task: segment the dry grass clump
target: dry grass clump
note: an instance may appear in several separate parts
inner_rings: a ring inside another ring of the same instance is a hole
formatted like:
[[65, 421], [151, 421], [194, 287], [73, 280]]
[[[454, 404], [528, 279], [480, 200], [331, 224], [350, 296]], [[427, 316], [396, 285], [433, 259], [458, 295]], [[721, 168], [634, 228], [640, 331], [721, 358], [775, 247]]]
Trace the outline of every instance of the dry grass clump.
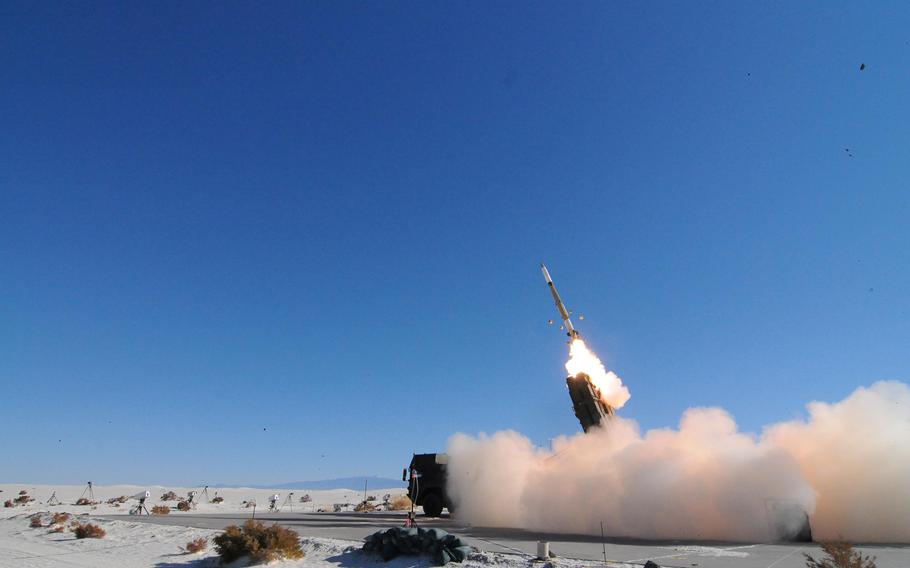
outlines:
[[207, 538], [201, 537], [187, 543], [185, 547], [185, 551], [189, 554], [193, 554], [201, 552], [206, 550], [208, 545]]
[[367, 501], [363, 501], [354, 507], [354, 512], [372, 512], [376, 510], [376, 506], [371, 503]]
[[39, 528], [43, 526], [42, 521], [40, 515], [35, 515], [31, 517], [29, 526], [32, 528]]
[[224, 498], [219, 496], [215, 496], [211, 501], [211, 503], [215, 504], [220, 503], [224, 501]]
[[161, 496], [160, 500], [163, 501], [175, 501], [179, 499], [178, 495], [174, 492], [172, 491], [168, 491]]
[[396, 497], [389, 502], [388, 509], [394, 511], [405, 510], [409, 510], [412, 504], [410, 498], [406, 495], [403, 495]]
[[7, 508], [11, 508], [15, 506], [15, 505], [12, 500], [6, 500], [4, 503], [4, 507]]
[[87, 498], [82, 497], [84, 498], [79, 498], [75, 503], [76, 506], [87, 506], [96, 505], [97, 503], [96, 501], [92, 501]]
[[75, 535], [77, 539], [92, 538], [104, 538], [106, 531], [98, 525], [87, 523], [83, 524], [78, 522], [74, 522], [70, 529]]
[[71, 518], [71, 514], [64, 512], [53, 513], [53, 516], [51, 520], [51, 524], [65, 523]]
[[49, 534], [52, 533], [61, 533], [65, 530], [65, 526], [63, 525], [54, 525], [56, 526], [52, 526], [48, 532]]
[[875, 557], [865, 556], [858, 551], [853, 550], [852, 545], [845, 542], [826, 542], [821, 544], [822, 549], [827, 557], [817, 560], [809, 554], [804, 553], [806, 560], [806, 566], [809, 568], [876, 568]]
[[156, 505], [152, 507], [151, 512], [158, 515], [165, 515], [170, 513], [170, 507], [166, 505]]
[[20, 490], [19, 492], [19, 496], [22, 496], [27, 495], [27, 490]]
[[189, 511], [191, 507], [189, 502], [187, 501], [180, 501], [177, 505], [177, 509], [180, 511]]
[[128, 496], [118, 496], [120, 497], [115, 497], [110, 499], [105, 502], [108, 504], [113, 505], [122, 504], [126, 503], [129, 498]]
[[305, 494], [298, 500], [302, 503], [305, 503], [313, 501], [312, 500], [311, 496], [309, 494]]
[[34, 499], [23, 493], [19, 493], [21, 494], [12, 501], [17, 504], [26, 504], [31, 501], [34, 501]]
[[255, 564], [281, 559], [296, 559], [303, 558], [304, 554], [301, 548], [299, 536], [293, 531], [275, 524], [269, 527], [258, 521], [249, 520], [241, 527], [234, 525], [227, 527], [224, 532], [213, 539], [214, 544], [223, 564], [229, 563], [246, 556]]

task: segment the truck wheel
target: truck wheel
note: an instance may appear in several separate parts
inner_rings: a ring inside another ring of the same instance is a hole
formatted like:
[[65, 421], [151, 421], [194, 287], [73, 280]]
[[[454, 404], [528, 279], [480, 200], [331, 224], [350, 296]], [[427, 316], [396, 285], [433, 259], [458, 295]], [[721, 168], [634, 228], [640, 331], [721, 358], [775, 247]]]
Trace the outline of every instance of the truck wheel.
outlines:
[[424, 514], [429, 517], [438, 517], [441, 515], [443, 507], [443, 502], [437, 494], [431, 493], [424, 498], [423, 505]]

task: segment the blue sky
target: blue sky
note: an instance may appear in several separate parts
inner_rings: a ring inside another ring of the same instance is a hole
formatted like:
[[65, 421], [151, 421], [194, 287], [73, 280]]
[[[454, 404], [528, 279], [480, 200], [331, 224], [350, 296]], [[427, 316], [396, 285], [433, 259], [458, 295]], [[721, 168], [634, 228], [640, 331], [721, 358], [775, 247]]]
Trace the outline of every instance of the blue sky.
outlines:
[[590, 345], [631, 389], [632, 399], [621, 412], [647, 428], [673, 426], [688, 406], [723, 405], [746, 431], [801, 415], [808, 400], [838, 400], [861, 384], [910, 376], [910, 192], [910, 38], [906, 3], [541, 3], [5, 3], [0, 8], [0, 386], [1, 479], [32, 482], [260, 483], [364, 474], [396, 476], [413, 452], [442, 449], [451, 433], [517, 429], [538, 442], [579, 430], [564, 385], [565, 342], [546, 321], [556, 315], [537, 265], [545, 260]]

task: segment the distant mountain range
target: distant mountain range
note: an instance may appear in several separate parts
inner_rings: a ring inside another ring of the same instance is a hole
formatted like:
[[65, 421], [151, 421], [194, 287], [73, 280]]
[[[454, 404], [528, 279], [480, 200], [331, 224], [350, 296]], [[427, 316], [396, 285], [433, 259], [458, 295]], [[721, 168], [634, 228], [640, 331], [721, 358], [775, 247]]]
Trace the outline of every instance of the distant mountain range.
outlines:
[[299, 489], [322, 490], [340, 489], [363, 490], [365, 481], [369, 489], [403, 488], [407, 484], [400, 479], [384, 478], [376, 476], [362, 476], [311, 481], [298, 481], [273, 484], [232, 485], [224, 484], [212, 485], [212, 487], [222, 487], [226, 488], [247, 487], [258, 489]]

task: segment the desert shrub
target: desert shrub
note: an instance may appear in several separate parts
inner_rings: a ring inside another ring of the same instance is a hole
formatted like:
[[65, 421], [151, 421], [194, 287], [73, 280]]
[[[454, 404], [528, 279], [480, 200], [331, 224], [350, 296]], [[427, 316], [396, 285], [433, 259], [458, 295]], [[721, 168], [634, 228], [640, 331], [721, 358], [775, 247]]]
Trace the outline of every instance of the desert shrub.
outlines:
[[70, 514], [65, 512], [60, 512], [58, 513], [54, 513], [53, 518], [52, 516], [51, 524], [65, 523], [71, 518]]
[[152, 507], [151, 511], [153, 514], [164, 515], [169, 514], [170, 510], [170, 507], [166, 505], [156, 505]]
[[75, 505], [80, 506], [88, 506], [97, 504], [97, 502], [95, 502], [83, 497], [84, 498], [79, 498], [75, 503]]
[[312, 499], [310, 495], [308, 494], [306, 494], [302, 496], [299, 501], [302, 503], [306, 503], [312, 501]]
[[115, 497], [108, 500], [105, 502], [108, 504], [114, 505], [119, 504], [124, 504], [130, 498], [127, 496], [118, 496], [120, 497]]
[[188, 501], [180, 501], [177, 505], [177, 509], [180, 511], [189, 511], [191, 507]]
[[19, 495], [22, 496], [27, 495], [27, 490], [20, 490]]
[[374, 505], [367, 501], [364, 501], [355, 506], [354, 511], [357, 512], [373, 512], [376, 508]]
[[806, 566], [809, 568], [876, 568], [875, 561], [875, 557], [865, 556], [853, 549], [851, 544], [844, 542], [826, 542], [821, 544], [822, 549], [826, 557], [817, 560], [809, 554], [804, 553], [806, 560]]
[[211, 501], [211, 502], [216, 504], [224, 501], [224, 498], [219, 496], [215, 496]]
[[26, 494], [20, 494], [19, 496], [14, 499], [14, 503], [21, 504], [25, 504], [29, 502], [34, 500], [31, 498]]
[[275, 524], [269, 527], [258, 521], [249, 520], [241, 527], [234, 525], [227, 527], [224, 532], [213, 539], [214, 544], [223, 564], [229, 563], [246, 556], [254, 563], [268, 562], [279, 559], [298, 559], [304, 556], [300, 543], [299, 536], [293, 531]]
[[411, 502], [410, 498], [406, 495], [401, 495], [396, 497], [390, 501], [388, 508], [390, 510], [396, 511], [401, 510], [409, 510], [411, 507]]
[[31, 517], [29, 526], [32, 528], [39, 528], [43, 526], [42, 521], [40, 515], [36, 515]]
[[207, 538], [201, 537], [187, 543], [185, 547], [186, 552], [190, 554], [194, 554], [203, 551], [207, 549], [208, 543]]
[[175, 492], [171, 491], [168, 491], [161, 496], [160, 500], [163, 501], [173, 501], [178, 500], [178, 496]]
[[58, 525], [51, 527], [48, 533], [60, 533], [64, 531], [65, 530], [65, 526], [61, 525]]
[[4, 503], [4, 507], [7, 508], [11, 508], [15, 506], [15, 505], [12, 500], [6, 500]]
[[373, 502], [373, 501], [377, 501], [377, 497], [373, 495], [371, 495], [367, 497], [366, 501]]
[[87, 523], [84, 524], [76, 522], [71, 526], [71, 530], [75, 535], [77, 539], [92, 538], [104, 538], [106, 531], [98, 525]]

